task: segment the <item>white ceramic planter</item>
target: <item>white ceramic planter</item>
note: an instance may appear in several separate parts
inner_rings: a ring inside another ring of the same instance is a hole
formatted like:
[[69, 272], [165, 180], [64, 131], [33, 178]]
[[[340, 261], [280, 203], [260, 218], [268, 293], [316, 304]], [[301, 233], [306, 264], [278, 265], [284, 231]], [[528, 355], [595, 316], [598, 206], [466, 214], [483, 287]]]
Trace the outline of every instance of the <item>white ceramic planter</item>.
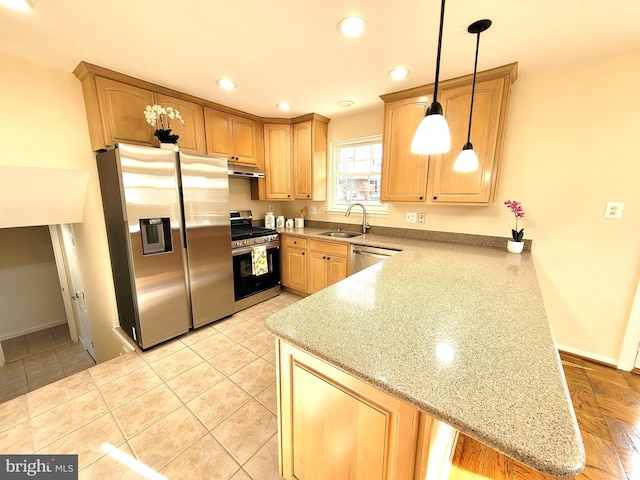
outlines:
[[507, 247], [508, 252], [513, 253], [520, 253], [522, 252], [524, 247], [524, 243], [523, 241], [517, 242], [512, 240], [508, 240]]

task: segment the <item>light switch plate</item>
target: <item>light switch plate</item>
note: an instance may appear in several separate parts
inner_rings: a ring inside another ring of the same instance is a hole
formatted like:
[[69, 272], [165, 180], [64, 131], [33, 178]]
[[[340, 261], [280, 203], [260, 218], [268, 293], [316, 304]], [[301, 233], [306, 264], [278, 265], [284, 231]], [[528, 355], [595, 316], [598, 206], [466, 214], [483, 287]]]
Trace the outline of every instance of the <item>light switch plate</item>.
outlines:
[[426, 217], [426, 212], [418, 212], [418, 216], [417, 219], [418, 223], [425, 223]]
[[624, 202], [608, 202], [606, 206], [605, 215], [604, 213], [605, 218], [614, 219], [621, 219], [622, 217]]

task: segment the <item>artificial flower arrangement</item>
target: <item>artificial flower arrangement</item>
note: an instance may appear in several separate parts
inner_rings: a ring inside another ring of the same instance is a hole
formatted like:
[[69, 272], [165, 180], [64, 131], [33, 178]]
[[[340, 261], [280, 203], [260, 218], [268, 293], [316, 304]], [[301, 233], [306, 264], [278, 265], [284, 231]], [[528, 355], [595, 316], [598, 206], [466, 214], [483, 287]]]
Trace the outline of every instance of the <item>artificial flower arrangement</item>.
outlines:
[[523, 217], [525, 214], [520, 202], [508, 200], [503, 204], [515, 215], [515, 229], [512, 229], [512, 233], [513, 241], [518, 242], [522, 242], [523, 237], [524, 233], [524, 228], [521, 228], [518, 232], [518, 220]]
[[145, 117], [148, 124], [156, 129], [154, 135], [163, 143], [176, 143], [179, 137], [177, 134], [171, 134], [170, 121], [176, 119], [183, 127], [185, 124], [177, 108], [169, 107], [164, 107], [161, 105], [155, 104], [152, 106], [147, 106], [144, 112]]

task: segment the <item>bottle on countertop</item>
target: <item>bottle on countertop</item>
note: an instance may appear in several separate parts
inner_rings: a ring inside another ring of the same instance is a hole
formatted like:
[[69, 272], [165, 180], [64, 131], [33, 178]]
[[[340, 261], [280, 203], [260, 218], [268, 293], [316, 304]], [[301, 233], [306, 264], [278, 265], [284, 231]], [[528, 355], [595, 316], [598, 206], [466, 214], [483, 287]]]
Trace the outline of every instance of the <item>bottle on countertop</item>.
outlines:
[[266, 213], [265, 220], [265, 228], [271, 228], [271, 229], [275, 228], [275, 218], [273, 212], [269, 211]]
[[277, 228], [284, 228], [285, 226], [285, 217], [283, 216], [278, 216], [277, 219], [276, 224]]

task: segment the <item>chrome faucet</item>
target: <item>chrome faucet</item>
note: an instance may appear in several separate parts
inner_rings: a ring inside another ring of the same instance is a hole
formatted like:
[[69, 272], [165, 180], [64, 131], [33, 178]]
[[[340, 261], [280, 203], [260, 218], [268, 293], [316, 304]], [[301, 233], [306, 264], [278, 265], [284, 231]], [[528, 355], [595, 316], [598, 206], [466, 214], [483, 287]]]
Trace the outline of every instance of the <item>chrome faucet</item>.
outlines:
[[367, 221], [366, 220], [366, 211], [365, 207], [362, 203], [356, 202], [357, 203], [352, 203], [348, 208], [345, 214], [346, 217], [349, 217], [351, 212], [352, 207], [357, 205], [361, 207], [363, 211], [362, 215], [363, 217], [362, 229], [362, 233], [366, 235], [367, 231], [370, 227]]

